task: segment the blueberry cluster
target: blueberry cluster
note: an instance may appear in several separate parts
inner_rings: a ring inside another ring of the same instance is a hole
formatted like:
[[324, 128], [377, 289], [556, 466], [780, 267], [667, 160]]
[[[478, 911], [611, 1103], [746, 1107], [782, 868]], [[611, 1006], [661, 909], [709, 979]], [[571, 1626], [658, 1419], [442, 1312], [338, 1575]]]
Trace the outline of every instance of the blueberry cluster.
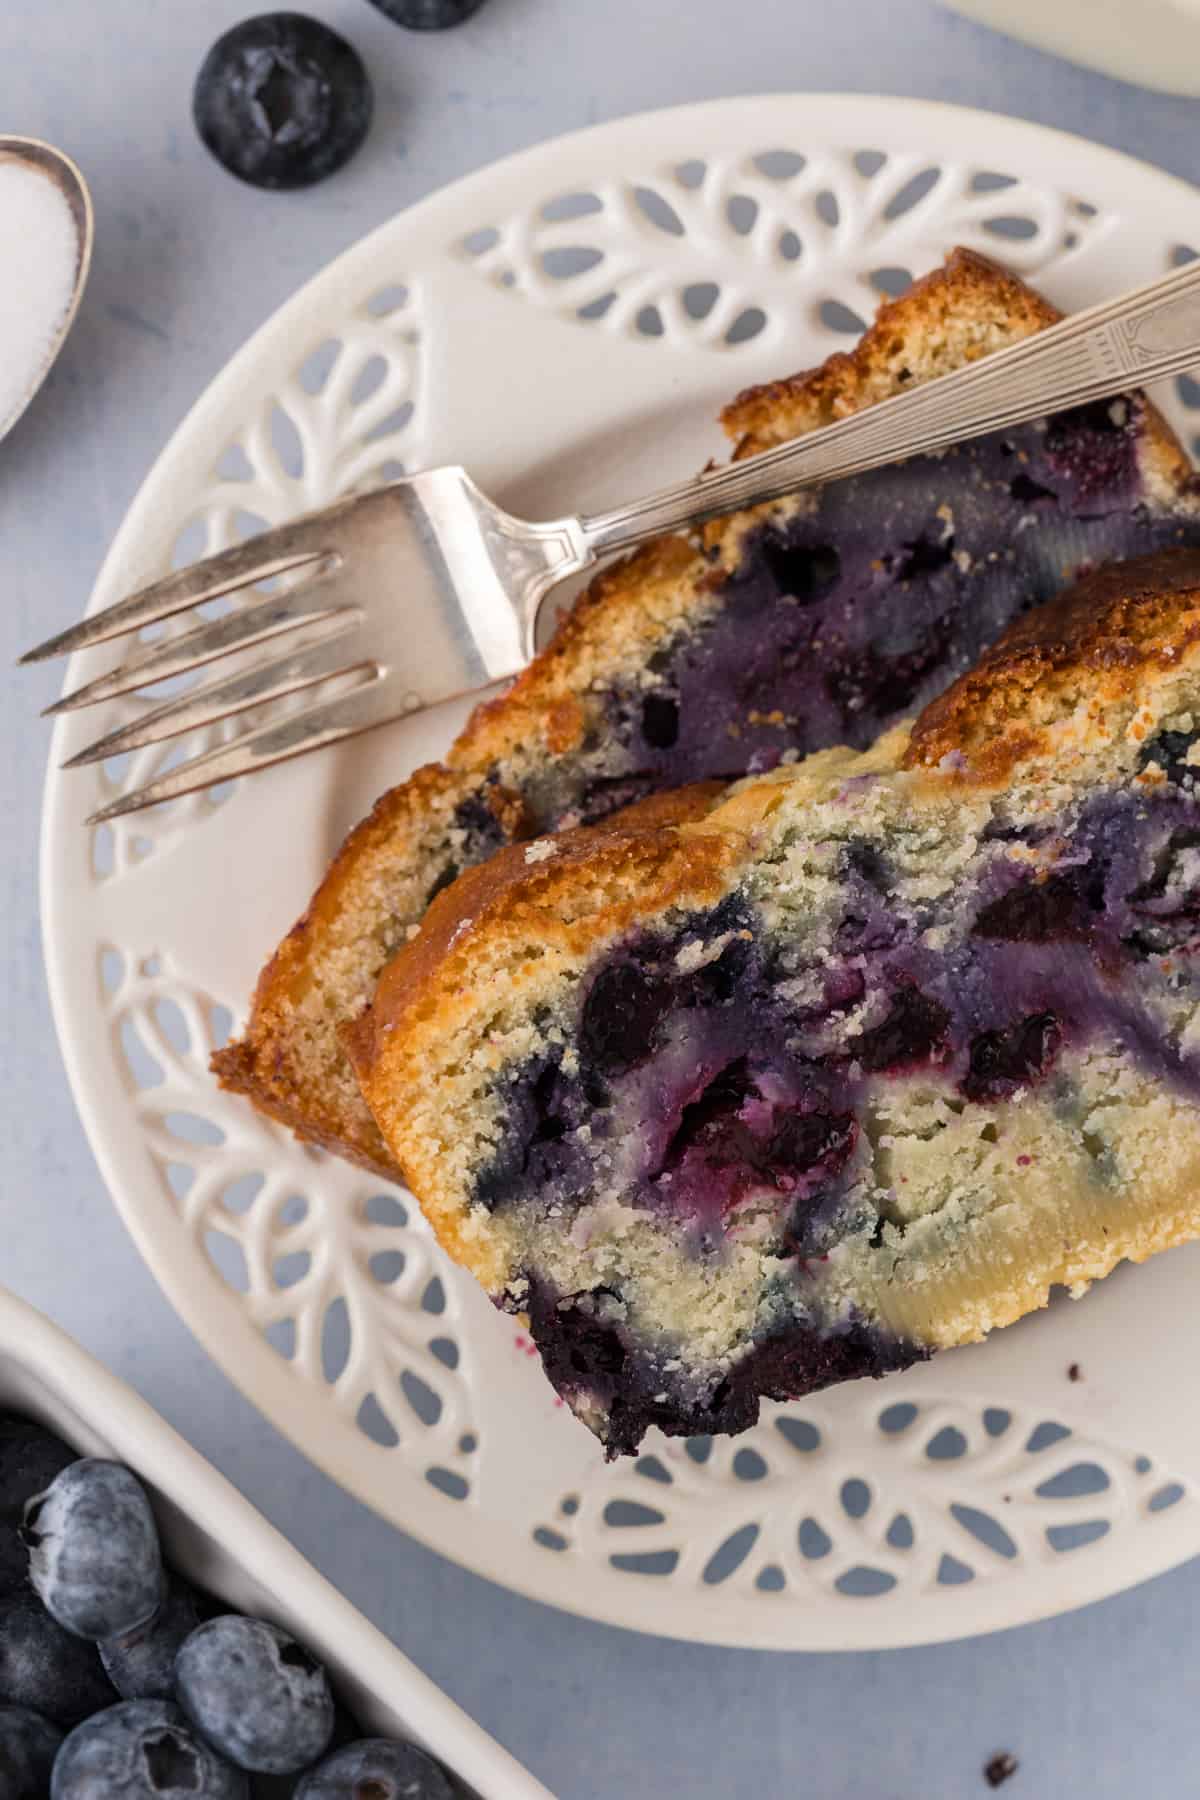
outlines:
[[323, 1666], [289, 1635], [267, 1621], [224, 1612], [165, 1566], [149, 1498], [132, 1472], [116, 1462], [77, 1456], [66, 1444], [28, 1419], [0, 1414], [0, 1800], [244, 1800], [291, 1795], [307, 1800], [456, 1800], [458, 1790], [442, 1768], [414, 1744], [359, 1737], [357, 1727], [335, 1700]]

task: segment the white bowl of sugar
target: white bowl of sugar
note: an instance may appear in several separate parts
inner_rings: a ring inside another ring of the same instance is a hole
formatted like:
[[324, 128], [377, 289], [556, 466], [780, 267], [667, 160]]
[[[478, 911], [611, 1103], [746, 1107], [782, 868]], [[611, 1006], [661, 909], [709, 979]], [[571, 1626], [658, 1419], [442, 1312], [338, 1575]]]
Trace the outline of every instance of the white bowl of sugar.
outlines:
[[35, 139], [0, 135], [0, 341], [5, 347], [0, 364], [0, 438], [12, 428], [42, 384], [60, 350], [78, 308], [90, 262], [93, 228], [92, 205], [86, 184], [77, 166], [65, 154]]

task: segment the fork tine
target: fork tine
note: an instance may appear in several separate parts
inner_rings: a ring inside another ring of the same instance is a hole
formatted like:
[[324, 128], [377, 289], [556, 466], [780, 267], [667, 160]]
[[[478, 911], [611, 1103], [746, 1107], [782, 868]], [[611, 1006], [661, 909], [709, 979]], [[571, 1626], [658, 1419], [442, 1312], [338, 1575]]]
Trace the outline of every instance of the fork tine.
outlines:
[[285, 590], [199, 626], [168, 642], [142, 647], [113, 670], [65, 696], [44, 710], [44, 716], [55, 716], [123, 695], [132, 690], [190, 671], [233, 650], [251, 647], [303, 624], [316, 626], [329, 619], [339, 620], [338, 632], [361, 620], [361, 612], [352, 606], [332, 607], [328, 593], [320, 586], [313, 589]]
[[301, 548], [294, 525], [264, 533], [162, 578], [45, 641], [19, 658], [20, 664], [29, 664], [84, 649], [128, 633], [255, 582], [305, 570], [329, 560], [328, 552], [318, 547]]
[[214, 679], [112, 731], [62, 763], [62, 769], [82, 767], [198, 729], [259, 704], [291, 695], [337, 674], [351, 672], [341, 659], [344, 653], [338, 634], [331, 642], [327, 638], [235, 674]]
[[318, 700], [279, 723], [245, 731], [228, 743], [201, 754], [155, 778], [140, 789], [95, 811], [85, 822], [90, 825], [99, 824], [158, 803], [247, 774], [344, 739], [404, 715], [408, 709], [396, 700], [394, 687], [375, 664], [359, 665], [359, 678], [352, 689], [326, 700]]

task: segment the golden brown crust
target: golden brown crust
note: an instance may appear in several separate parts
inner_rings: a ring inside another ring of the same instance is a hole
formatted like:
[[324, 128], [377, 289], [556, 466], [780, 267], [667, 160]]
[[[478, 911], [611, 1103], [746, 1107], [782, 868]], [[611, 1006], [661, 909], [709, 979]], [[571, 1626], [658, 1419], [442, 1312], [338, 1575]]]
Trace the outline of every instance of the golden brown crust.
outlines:
[[693, 783], [683, 788], [654, 793], [588, 828], [590, 835], [681, 825], [704, 818], [728, 791], [728, 783], [713, 780]]
[[1048, 729], [1085, 701], [1093, 707], [1105, 708], [1132, 694], [1147, 663], [1170, 669], [1200, 640], [1200, 550], [1182, 548], [1099, 569], [1015, 623], [945, 694], [931, 702], [916, 721], [904, 761], [907, 768], [941, 768], [973, 782], [993, 784], [1004, 780], [1016, 764], [1046, 748]]
[[[740, 459], [847, 416], [915, 384], [991, 352], [1000, 342], [1011, 343], [1053, 324], [1062, 316], [1043, 298], [990, 259], [959, 247], [944, 262], [896, 298], [885, 303], [852, 351], [832, 355], [821, 367], [745, 391], [721, 414], [724, 428], [735, 444], [735, 457]], [[939, 347], [946, 360], [939, 366]]]
[[347, 899], [370, 880], [382, 862], [389, 865], [403, 859], [435, 812], [446, 812], [475, 789], [475, 783], [439, 765], [427, 765], [414, 772], [407, 782], [386, 792], [347, 837], [309, 905], [259, 975], [244, 1037], [214, 1054], [211, 1066], [223, 1088], [246, 1095], [263, 1111], [310, 1141], [339, 1153], [390, 1179], [397, 1171], [370, 1115], [339, 1103], [337, 1095], [314, 1089], [297, 1032], [297, 1010], [321, 974], [321, 964], [345, 916]]

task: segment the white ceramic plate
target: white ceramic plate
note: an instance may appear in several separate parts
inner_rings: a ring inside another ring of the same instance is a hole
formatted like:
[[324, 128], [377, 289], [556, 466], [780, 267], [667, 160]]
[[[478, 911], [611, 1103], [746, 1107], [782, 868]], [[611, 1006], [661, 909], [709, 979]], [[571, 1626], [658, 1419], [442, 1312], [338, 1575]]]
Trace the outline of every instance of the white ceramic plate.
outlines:
[[337, 1688], [366, 1731], [415, 1739], [439, 1757], [484, 1800], [553, 1800], [546, 1789], [525, 1771], [324, 1580], [247, 1501], [141, 1399], [35, 1310], [0, 1289], [0, 1407], [25, 1413], [63, 1436], [84, 1455], [110, 1456], [133, 1468], [149, 1488], [168, 1558], [187, 1578], [236, 1609], [273, 1620], [313, 1650], [335, 1677]]
[[[128, 709], [64, 720], [55, 734], [45, 816], [42, 898], [54, 1008], [78, 1104], [117, 1205], [170, 1298], [232, 1380], [326, 1471], [392, 1521], [465, 1565], [537, 1598], [614, 1623], [701, 1640], [808, 1649], [916, 1643], [1016, 1624], [1109, 1594], [1200, 1550], [1200, 1415], [1179, 1390], [1178, 1371], [1200, 1355], [1193, 1251], [1119, 1273], [1083, 1305], [1055, 1307], [975, 1352], [961, 1352], [881, 1386], [858, 1386], [766, 1414], [755, 1432], [711, 1447], [658, 1444], [638, 1466], [605, 1467], [590, 1435], [556, 1404], [527, 1343], [438, 1252], [414, 1207], [351, 1168], [309, 1152], [213, 1086], [206, 1058], [244, 1005], [261, 961], [304, 904], [342, 835], [384, 787], [445, 746], [461, 707], [91, 834], [79, 822], [100, 800], [146, 778], [162, 753], [60, 778], [56, 763]], [[533, 515], [608, 502], [695, 467], [720, 445], [712, 421], [722, 401], [748, 383], [813, 363], [848, 340], [879, 297], [962, 242], [995, 251], [1070, 308], [1157, 273], [1200, 241], [1200, 195], [1165, 175], [1084, 142], [983, 113], [867, 97], [776, 97], [711, 104], [620, 122], [540, 148], [475, 176], [389, 223], [325, 271], [259, 332], [205, 395], [160, 458], [119, 534], [92, 599], [100, 606], [171, 564], [398, 468], [461, 459], [497, 497]], [[69, 670], [71, 685], [106, 666], [97, 654]], [[1187, 386], [1168, 402], [1187, 429]]]

